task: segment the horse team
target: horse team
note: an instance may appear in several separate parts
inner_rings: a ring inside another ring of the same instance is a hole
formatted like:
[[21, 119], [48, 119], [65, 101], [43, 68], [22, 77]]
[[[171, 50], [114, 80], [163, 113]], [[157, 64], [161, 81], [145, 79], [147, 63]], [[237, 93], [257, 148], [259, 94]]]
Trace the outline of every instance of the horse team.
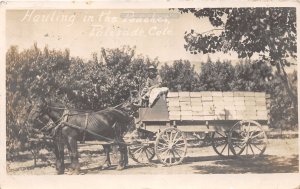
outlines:
[[128, 163], [127, 147], [123, 137], [126, 132], [131, 131], [135, 129], [134, 120], [131, 112], [136, 111], [138, 107], [136, 107], [133, 98], [130, 98], [123, 103], [115, 107], [95, 112], [84, 112], [76, 110], [67, 110], [62, 104], [51, 102], [44, 100], [39, 100], [33, 105], [28, 117], [28, 126], [36, 131], [41, 132], [45, 129], [45, 124], [36, 124], [42, 119], [46, 122], [50, 121], [54, 122], [54, 126], [48, 129], [52, 134], [54, 151], [56, 159], [56, 168], [57, 174], [64, 174], [65, 167], [64, 164], [64, 149], [65, 143], [70, 153], [72, 174], [79, 174], [80, 170], [79, 158], [77, 141], [88, 141], [99, 140], [107, 142], [108, 145], [103, 145], [106, 156], [106, 163], [110, 166], [109, 148], [109, 144], [112, 143], [116, 144], [120, 153], [120, 157], [118, 163], [117, 170], [121, 170], [125, 168]]

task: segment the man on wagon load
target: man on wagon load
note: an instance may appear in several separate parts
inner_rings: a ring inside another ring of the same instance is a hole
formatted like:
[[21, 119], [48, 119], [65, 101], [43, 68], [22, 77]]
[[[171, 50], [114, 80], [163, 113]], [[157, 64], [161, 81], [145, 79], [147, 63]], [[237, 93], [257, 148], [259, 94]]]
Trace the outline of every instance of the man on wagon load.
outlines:
[[162, 80], [160, 76], [157, 72], [157, 70], [154, 66], [150, 65], [148, 69], [148, 77], [146, 81], [146, 83], [141, 93], [142, 99], [144, 101], [148, 101], [149, 107], [151, 107], [155, 101], [155, 100], [159, 98], [160, 95], [165, 94], [168, 92], [168, 88], [166, 87], [161, 87], [162, 83]]

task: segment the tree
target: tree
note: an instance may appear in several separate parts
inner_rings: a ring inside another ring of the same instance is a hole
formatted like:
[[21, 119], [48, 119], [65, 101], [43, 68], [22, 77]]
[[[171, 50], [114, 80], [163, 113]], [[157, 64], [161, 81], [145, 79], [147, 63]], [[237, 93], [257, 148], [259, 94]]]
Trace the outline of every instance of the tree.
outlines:
[[61, 51], [49, 50], [46, 46], [42, 52], [35, 43], [32, 48], [19, 52], [17, 46], [13, 46], [9, 48], [6, 54], [6, 85], [7, 89], [6, 91], [7, 101], [6, 105], [7, 111], [6, 110], [7, 120], [7, 140], [8, 156], [12, 153], [16, 153], [21, 149], [26, 148], [28, 132], [26, 133], [25, 123], [30, 109], [30, 104], [36, 97], [43, 98], [49, 98], [54, 97], [57, 89], [61, 87], [65, 80], [65, 73], [69, 67], [69, 50]]
[[297, 48], [296, 39], [297, 35], [296, 28], [296, 8], [285, 8], [287, 7], [269, 8], [265, 8], [212, 8], [196, 9], [192, 8], [188, 9], [178, 9], [182, 13], [190, 13], [199, 18], [208, 18], [212, 26], [222, 30], [219, 35], [203, 34], [198, 33], [193, 30], [186, 32], [184, 37], [186, 42], [184, 46], [186, 50], [194, 54], [201, 53], [209, 53], [222, 52], [227, 53], [231, 51], [237, 52], [239, 58], [251, 57], [255, 54], [259, 54], [262, 60], [277, 68], [277, 76], [280, 77], [288, 93], [292, 100], [294, 108], [297, 109], [297, 95], [293, 92], [291, 84], [289, 81], [285, 68], [291, 64], [287, 59], [290, 58], [296, 58]]
[[217, 62], [212, 62], [210, 58], [209, 57], [206, 63], [202, 62], [201, 67], [199, 79], [199, 86], [198, 90], [202, 90], [223, 91], [227, 91], [231, 90], [231, 85], [230, 85], [233, 79], [234, 75], [234, 68], [230, 62], [226, 61], [222, 62], [218, 60]]
[[232, 90], [249, 91], [267, 91], [269, 86], [270, 81], [273, 79], [272, 68], [262, 61], [257, 61], [253, 63], [252, 61], [248, 60], [244, 61], [242, 61], [238, 64], [235, 67], [234, 76], [232, 82], [230, 83], [231, 87]]
[[[284, 88], [285, 88], [284, 83], [282, 83], [280, 78], [278, 77], [274, 77], [274, 78], [270, 83], [268, 89], [268, 91], [271, 95], [271, 116], [270, 125], [277, 128], [286, 129], [293, 129], [297, 128], [298, 122], [298, 111], [293, 108], [291, 108], [292, 103], [292, 99], [288, 97], [287, 98], [288, 94]], [[289, 82], [292, 84], [292, 89], [297, 95], [297, 72], [293, 72], [293, 73], [288, 75]]]
[[147, 68], [151, 65], [156, 65], [159, 63], [157, 59], [152, 60], [141, 55], [134, 56], [135, 49], [127, 46], [115, 49], [103, 49], [106, 55], [105, 62], [99, 62], [95, 53], [89, 61], [85, 62], [79, 57], [70, 57], [67, 49], [63, 51], [51, 50], [46, 46], [44, 49], [39, 49], [36, 43], [30, 48], [19, 52], [17, 46], [13, 46], [8, 49], [6, 56], [6, 68], [7, 78], [6, 82], [7, 92], [7, 148], [8, 155], [18, 151], [26, 149], [22, 144], [27, 144], [28, 134], [24, 125], [30, 109], [31, 103], [40, 98], [55, 101], [59, 101], [69, 108], [96, 110], [103, 109], [110, 106], [114, 106], [123, 102], [129, 97], [130, 90], [139, 89], [139, 86], [146, 81]]
[[160, 74], [162, 78], [163, 82], [163, 84], [167, 87], [172, 91], [176, 91], [180, 90], [187, 91], [191, 91], [194, 89], [197, 82], [197, 75], [194, 69], [194, 65], [193, 67], [190, 62], [186, 60], [175, 60], [173, 64], [170, 66], [166, 64], [161, 67]]

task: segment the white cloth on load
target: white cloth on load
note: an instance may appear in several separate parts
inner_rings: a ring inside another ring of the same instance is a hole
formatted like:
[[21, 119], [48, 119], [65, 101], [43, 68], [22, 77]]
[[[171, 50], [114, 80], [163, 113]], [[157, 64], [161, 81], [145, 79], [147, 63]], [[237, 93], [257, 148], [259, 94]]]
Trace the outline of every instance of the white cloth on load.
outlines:
[[167, 93], [169, 89], [166, 87], [161, 87], [159, 88], [154, 88], [150, 91], [149, 98], [149, 107], [151, 107], [156, 99], [161, 95]]

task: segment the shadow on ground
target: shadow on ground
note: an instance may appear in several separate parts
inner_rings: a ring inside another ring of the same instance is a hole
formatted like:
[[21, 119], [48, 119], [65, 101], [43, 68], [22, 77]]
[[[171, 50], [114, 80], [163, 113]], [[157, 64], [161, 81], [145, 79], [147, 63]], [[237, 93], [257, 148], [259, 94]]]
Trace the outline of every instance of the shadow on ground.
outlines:
[[299, 170], [299, 159], [298, 155], [294, 155], [287, 157], [283, 157], [271, 155], [265, 155], [257, 159], [241, 160], [243, 159], [223, 159], [219, 160], [215, 159], [210, 159], [210, 157], [203, 157], [201, 158], [216, 162], [208, 165], [196, 165], [191, 167], [196, 171], [193, 173], [206, 174], [228, 174], [251, 173], [297, 173]]

